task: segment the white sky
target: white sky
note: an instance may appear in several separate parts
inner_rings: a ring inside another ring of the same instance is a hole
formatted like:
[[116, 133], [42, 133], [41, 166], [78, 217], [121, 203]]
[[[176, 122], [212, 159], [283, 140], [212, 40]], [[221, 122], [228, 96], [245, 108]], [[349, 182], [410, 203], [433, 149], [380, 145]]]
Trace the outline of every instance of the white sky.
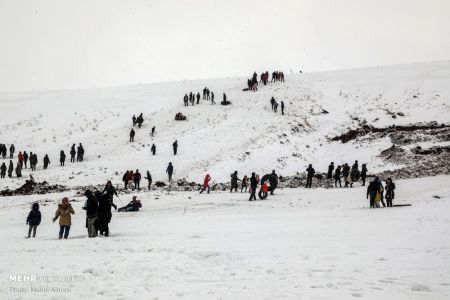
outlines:
[[313, 71], [450, 59], [450, 0], [232, 0], [27, 0], [0, 0], [0, 91], [15, 91], [95, 87], [175, 80], [249, 75], [255, 70]]

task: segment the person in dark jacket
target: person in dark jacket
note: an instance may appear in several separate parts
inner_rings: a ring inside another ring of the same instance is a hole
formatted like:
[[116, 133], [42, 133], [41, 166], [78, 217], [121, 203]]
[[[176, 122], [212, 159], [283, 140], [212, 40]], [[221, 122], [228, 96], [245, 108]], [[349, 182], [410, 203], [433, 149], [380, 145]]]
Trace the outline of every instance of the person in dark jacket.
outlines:
[[149, 134], [153, 137], [155, 133], [155, 126], [153, 126], [151, 130], [151, 134]]
[[366, 165], [367, 164], [362, 164], [361, 175], [362, 182], [362, 186], [365, 186], [366, 179], [367, 175], [367, 170], [368, 172]]
[[130, 132], [130, 142], [134, 142], [135, 132], [133, 128], [132, 128]]
[[112, 207], [114, 207], [117, 211], [117, 206], [114, 204], [113, 199], [113, 198], [115, 194], [118, 198], [118, 194], [116, 190], [113, 186], [111, 182], [112, 181], [107, 181], [107, 182], [102, 192], [102, 195], [105, 194], [107, 195]]
[[285, 106], [283, 101], [281, 101], [281, 110], [283, 116], [284, 114], [284, 110]]
[[140, 174], [138, 169], [137, 169], [133, 176], [134, 188], [140, 190], [140, 184], [141, 178], [141, 174]]
[[199, 91], [196, 96], [197, 100], [197, 104], [199, 104], [200, 98], [201, 97]]
[[36, 166], [38, 162], [38, 159], [36, 154], [34, 153], [33, 152], [30, 156], [30, 163], [32, 171], [36, 171]]
[[236, 171], [235, 170], [233, 174], [231, 174], [231, 185], [230, 192], [232, 192], [234, 188], [236, 193], [238, 190], [238, 181], [242, 181], [238, 178], [238, 172]]
[[9, 164], [8, 171], [8, 177], [11, 178], [12, 178], [12, 174], [14, 170], [14, 168], [12, 160], [11, 159]]
[[371, 197], [370, 198], [370, 208], [375, 208], [377, 207], [375, 202], [377, 194], [378, 192], [379, 194], [380, 190], [381, 182], [380, 182], [378, 177], [374, 177], [373, 181], [369, 183], [367, 190], [367, 198]]
[[215, 104], [217, 103], [214, 101], [214, 94], [215, 93], [211, 92], [211, 103], [212, 105]]
[[6, 164], [3, 162], [0, 168], [0, 178], [5, 178], [7, 169]]
[[273, 170], [269, 177], [270, 189], [269, 187], [270, 195], [274, 195], [273, 194], [278, 185], [278, 176], [275, 172], [275, 170]]
[[99, 191], [95, 192], [95, 194], [96, 199], [97, 197], [98, 203], [98, 216], [94, 224], [96, 230], [100, 235], [109, 236], [109, 224], [111, 220], [112, 216], [111, 209], [112, 205], [110, 201], [109, 197], [107, 194], [103, 194]]
[[333, 172], [334, 168], [334, 162], [331, 162], [331, 163], [328, 168], [327, 179], [331, 179], [332, 177]]
[[11, 144], [9, 151], [10, 149], [10, 159], [13, 159], [15, 150], [15, 148], [14, 144]]
[[155, 144], [152, 144], [151, 149], [152, 155], [155, 155], [156, 153], [156, 148]]
[[71, 157], [70, 162], [73, 163], [75, 162], [76, 151], [75, 148], [75, 144], [73, 144], [70, 151], [70, 155]]
[[85, 153], [83, 145], [82, 146], [81, 142], [77, 148], [77, 162], [82, 162], [84, 159], [84, 151]]
[[147, 179], [148, 183], [148, 188], [150, 191], [152, 182], [152, 177], [149, 171], [147, 169], [146, 177], [143, 178]]
[[175, 142], [173, 144], [173, 152], [175, 156], [177, 153], [178, 143], [176, 139]]
[[46, 169], [47, 169], [49, 164], [50, 164], [50, 160], [49, 159], [48, 154], [46, 154], [43, 160], [44, 165], [43, 168]]
[[170, 161], [169, 164], [166, 170], [166, 172], [168, 175], [169, 182], [172, 182], [172, 177], [174, 169], [172, 164]]
[[127, 170], [124, 175], [123, 174], [122, 180], [124, 183], [124, 189], [127, 189], [128, 187], [128, 181], [129, 171]]
[[308, 168], [306, 169], [307, 175], [307, 179], [306, 188], [311, 188], [312, 186], [312, 179], [315, 173], [315, 169], [312, 166], [312, 164], [309, 164]]
[[133, 115], [132, 118], [132, 122], [133, 126], [135, 126], [137, 121], [137, 119], [135, 115]]
[[33, 233], [33, 239], [36, 235], [37, 226], [39, 226], [41, 221], [41, 213], [39, 210], [39, 205], [36, 201], [32, 206], [32, 210], [30, 211], [25, 224], [29, 225], [28, 236], [29, 239], [31, 236], [32, 231]]
[[60, 166], [64, 166], [65, 162], [66, 156], [63, 150], [61, 150], [60, 153]]
[[256, 193], [258, 182], [258, 181], [254, 172], [253, 171], [250, 180], [250, 191], [251, 195], [250, 196], [249, 201], [256, 201]]
[[18, 162], [15, 169], [16, 175], [17, 178], [21, 178], [22, 177], [21, 170], [22, 172], [22, 167], [19, 162]]
[[23, 154], [24, 162], [25, 170], [27, 167], [27, 165], [29, 157], [28, 153], [27, 153], [25, 150]]
[[341, 180], [341, 166], [338, 166], [335, 171], [334, 178], [335, 183], [335, 187], [337, 187], [337, 183], [339, 182], [340, 187], [342, 187]]
[[87, 198], [87, 199], [83, 208], [86, 212], [86, 225], [89, 237], [96, 237], [97, 235], [97, 231], [95, 227], [95, 222], [98, 216], [98, 201], [97, 199], [92, 192], [88, 189], [89, 190], [86, 190], [84, 194]]
[[189, 102], [188, 96], [186, 93], [183, 99], [184, 103], [184, 106], [188, 106], [189, 105], [188, 100]]
[[139, 211], [139, 210], [142, 206], [141, 201], [139, 200], [137, 200], [137, 196], [133, 196], [132, 201], [127, 204], [126, 206], [119, 208], [118, 212], [128, 212]]
[[385, 196], [387, 207], [391, 207], [393, 206], [392, 201], [394, 199], [395, 195], [394, 191], [395, 189], [395, 185], [390, 177], [386, 180], [385, 189]]

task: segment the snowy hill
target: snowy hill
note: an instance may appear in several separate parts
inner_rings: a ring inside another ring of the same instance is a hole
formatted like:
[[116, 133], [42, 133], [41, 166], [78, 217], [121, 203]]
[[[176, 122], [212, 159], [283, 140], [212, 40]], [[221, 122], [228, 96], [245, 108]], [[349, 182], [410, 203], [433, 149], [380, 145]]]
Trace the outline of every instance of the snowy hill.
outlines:
[[[38, 153], [38, 169], [33, 176], [37, 179], [71, 186], [103, 183], [110, 178], [115, 183], [120, 183], [122, 173], [127, 169], [150, 170], [155, 180], [166, 180], [165, 169], [170, 160], [175, 166], [175, 177], [200, 182], [207, 171], [216, 182], [228, 181], [230, 173], [235, 170], [247, 174], [253, 171], [263, 174], [274, 169], [281, 175], [292, 175], [305, 169], [310, 162], [317, 170], [324, 171], [331, 160], [338, 164], [357, 160], [368, 165], [371, 173], [400, 167], [394, 162], [388, 163], [378, 154], [393, 144], [388, 138], [374, 139], [370, 142], [341, 143], [329, 139], [364, 124], [384, 128], [393, 124], [402, 125], [435, 121], [439, 123], [449, 122], [450, 104], [450, 62], [428, 63], [319, 73], [286, 75], [286, 82], [269, 83], [266, 87], [260, 84], [258, 92], [241, 91], [246, 85], [246, 78], [235, 78], [164, 83], [97, 89], [0, 94], [2, 113], [0, 120], [0, 143], [15, 144], [17, 154], [19, 150]], [[200, 100], [200, 105], [184, 107], [182, 99], [185, 93], [202, 91], [205, 86], [214, 92], [217, 104], [225, 91], [232, 106], [211, 105], [208, 100]], [[68, 157], [71, 144], [82, 142], [86, 151], [85, 162], [73, 164], [66, 161], [66, 167], [59, 167], [59, 152], [63, 149]], [[135, 143], [129, 143], [129, 132], [132, 126], [131, 117], [142, 112], [145, 119], [143, 127], [136, 130]], [[269, 101], [272, 96], [279, 102], [283, 100], [287, 108], [284, 116], [272, 112]], [[0, 187], [14, 187], [23, 182], [14, 178], [0, 181]], [[48, 170], [42, 170], [42, 157], [49, 153], [51, 164]], [[450, 144], [448, 139], [443, 141], [432, 140], [422, 146]], [[178, 155], [173, 157], [171, 145], [176, 138], [179, 144]], [[189, 121], [174, 121], [174, 114], [181, 111]], [[149, 149], [153, 142], [157, 147], [157, 156], [152, 156]], [[157, 135], [152, 139], [149, 134], [152, 126], [156, 126]], [[24, 170], [24, 177], [28, 177], [29, 170]]]

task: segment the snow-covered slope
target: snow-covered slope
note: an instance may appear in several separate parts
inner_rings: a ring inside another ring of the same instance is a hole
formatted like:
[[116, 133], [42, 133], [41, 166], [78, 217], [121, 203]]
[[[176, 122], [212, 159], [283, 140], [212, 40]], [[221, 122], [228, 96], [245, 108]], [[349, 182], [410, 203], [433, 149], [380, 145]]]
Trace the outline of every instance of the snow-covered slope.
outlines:
[[[281, 175], [291, 175], [306, 168], [310, 162], [319, 170], [324, 171], [331, 160], [336, 164], [357, 161], [368, 163], [370, 171], [379, 171], [395, 167], [382, 161], [377, 155], [392, 144], [387, 138], [367, 143], [350, 143], [330, 142], [328, 138], [341, 134], [363, 120], [377, 127], [429, 121], [448, 122], [450, 110], [450, 62], [431, 63], [319, 73], [287, 75], [284, 83], [278, 82], [259, 87], [257, 92], [241, 91], [246, 85], [246, 78], [236, 78], [165, 83], [98, 89], [0, 94], [0, 143], [15, 144], [16, 151], [25, 150], [37, 153], [39, 161], [38, 170], [34, 175], [37, 180], [70, 185], [98, 184], [110, 179], [119, 184], [122, 174], [126, 169], [150, 170], [154, 178], [165, 180], [165, 170], [169, 160], [175, 165], [175, 178], [185, 178], [199, 182], [208, 171], [216, 182], [227, 181], [232, 170], [247, 174], [253, 171], [263, 174], [274, 169]], [[224, 91], [232, 102], [231, 106], [212, 105], [203, 99], [200, 105], [184, 107], [182, 99], [186, 92], [200, 92], [205, 86], [214, 92], [218, 103]], [[66, 161], [66, 167], [59, 167], [59, 151], [64, 150], [68, 156], [71, 144], [82, 142], [86, 150], [85, 163], [70, 164]], [[128, 143], [132, 115], [143, 112], [145, 120], [143, 127], [137, 130], [135, 143]], [[274, 114], [271, 110], [269, 101], [272, 96], [286, 104], [286, 115]], [[0, 180], [0, 187], [13, 187], [21, 184], [22, 180], [14, 179]], [[42, 171], [42, 157], [48, 153], [52, 163], [48, 170]], [[181, 111], [189, 119], [185, 122], [175, 122], [174, 114]], [[173, 157], [171, 145], [176, 138], [179, 143], [179, 155]], [[152, 156], [149, 149], [153, 142], [157, 147], [157, 156]], [[152, 126], [156, 126], [157, 135], [152, 139], [149, 134]], [[28, 177], [29, 170], [24, 170], [24, 177]], [[399, 112], [405, 115], [391, 118]]]

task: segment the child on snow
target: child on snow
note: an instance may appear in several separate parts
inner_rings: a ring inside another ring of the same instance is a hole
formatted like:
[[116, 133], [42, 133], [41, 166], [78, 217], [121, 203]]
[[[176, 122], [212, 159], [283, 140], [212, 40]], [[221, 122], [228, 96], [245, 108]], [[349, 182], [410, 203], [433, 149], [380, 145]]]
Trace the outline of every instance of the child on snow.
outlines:
[[36, 201], [32, 206], [32, 210], [30, 211], [26, 221], [27, 225], [29, 225], [28, 236], [29, 239], [31, 235], [32, 230], [33, 232], [33, 239], [36, 235], [36, 231], [41, 221], [41, 214], [39, 210], [39, 205]]
[[263, 200], [267, 198], [268, 194], [268, 186], [267, 182], [263, 181], [265, 182], [262, 182], [260, 191], [259, 191], [258, 195], [261, 200]]

